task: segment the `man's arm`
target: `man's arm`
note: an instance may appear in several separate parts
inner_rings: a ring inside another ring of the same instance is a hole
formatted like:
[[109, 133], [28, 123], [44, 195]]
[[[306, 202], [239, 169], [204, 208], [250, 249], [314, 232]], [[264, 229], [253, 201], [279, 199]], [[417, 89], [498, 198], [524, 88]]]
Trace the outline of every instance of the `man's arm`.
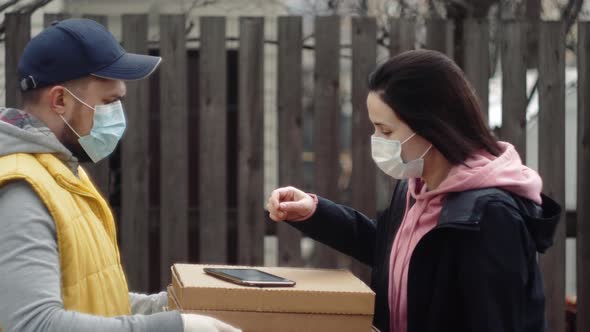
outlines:
[[149, 315], [134, 315], [109, 318], [96, 316], [65, 310], [62, 302], [60, 282], [60, 266], [55, 225], [51, 216], [42, 202], [27, 182], [18, 181], [2, 186], [0, 191], [0, 295], [0, 325], [5, 332], [12, 331], [173, 331], [183, 332], [183, 324], [179, 312], [166, 312]]

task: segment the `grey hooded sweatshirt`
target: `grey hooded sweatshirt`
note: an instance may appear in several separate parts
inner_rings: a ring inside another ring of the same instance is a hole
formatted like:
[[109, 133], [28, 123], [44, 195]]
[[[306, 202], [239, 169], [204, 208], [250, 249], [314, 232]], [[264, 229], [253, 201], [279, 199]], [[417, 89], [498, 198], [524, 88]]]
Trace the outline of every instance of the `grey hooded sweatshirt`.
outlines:
[[[129, 293], [133, 315], [110, 318], [96, 316], [65, 310], [61, 296], [60, 277], [60, 266], [55, 224], [44, 204], [26, 181], [17, 181], [0, 186], [0, 327], [5, 332], [16, 331], [160, 331], [183, 332], [183, 325], [180, 313], [176, 311], [162, 312], [167, 302], [166, 292], [152, 295]], [[0, 156], [18, 153], [53, 153], [77, 175], [78, 161], [67, 148], [62, 145], [49, 128], [32, 116], [15, 109], [0, 108]]]

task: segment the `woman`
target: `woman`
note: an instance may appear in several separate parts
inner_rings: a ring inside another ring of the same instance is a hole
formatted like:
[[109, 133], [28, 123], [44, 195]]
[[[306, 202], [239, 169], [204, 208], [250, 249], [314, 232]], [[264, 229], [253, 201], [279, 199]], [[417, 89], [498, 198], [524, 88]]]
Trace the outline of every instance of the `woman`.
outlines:
[[403, 332], [448, 331], [541, 331], [545, 330], [543, 286], [536, 258], [536, 252], [544, 252], [552, 243], [552, 236], [561, 212], [559, 205], [541, 193], [542, 181], [537, 173], [524, 165], [513, 146], [496, 140], [488, 128], [476, 96], [460, 69], [446, 56], [434, 51], [418, 50], [402, 53], [383, 64], [369, 77], [368, 114], [375, 130], [371, 139], [373, 160], [382, 171], [399, 181], [394, 191], [390, 206], [375, 222], [353, 209], [291, 187], [277, 189], [272, 193], [267, 206], [271, 220], [286, 221], [309, 236], [359, 260], [372, 267], [372, 287], [376, 294], [374, 325], [382, 331]]

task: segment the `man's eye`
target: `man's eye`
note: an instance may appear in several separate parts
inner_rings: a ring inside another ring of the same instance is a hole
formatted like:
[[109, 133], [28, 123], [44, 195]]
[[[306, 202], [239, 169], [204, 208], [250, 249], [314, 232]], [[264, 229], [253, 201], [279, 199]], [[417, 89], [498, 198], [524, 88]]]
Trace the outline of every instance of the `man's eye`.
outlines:
[[105, 104], [109, 104], [113, 103], [117, 101], [121, 101], [122, 102], [124, 101], [124, 97], [118, 97], [111, 99], [107, 99], [103, 100], [104, 105]]

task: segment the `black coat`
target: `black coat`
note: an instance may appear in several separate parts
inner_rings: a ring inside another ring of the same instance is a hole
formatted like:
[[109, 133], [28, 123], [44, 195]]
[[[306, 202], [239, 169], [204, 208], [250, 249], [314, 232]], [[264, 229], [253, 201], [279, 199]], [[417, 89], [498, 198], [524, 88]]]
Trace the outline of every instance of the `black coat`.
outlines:
[[[544, 296], [542, 281], [535, 253], [543, 252], [552, 245], [552, 238], [561, 213], [561, 207], [545, 195], [541, 206], [498, 189], [481, 189], [448, 194], [436, 227], [420, 240], [411, 256], [408, 274], [408, 332], [449, 331], [545, 331]], [[389, 331], [388, 285], [390, 252], [394, 238], [404, 215], [407, 189], [407, 181], [400, 181], [396, 187], [389, 208], [375, 221], [348, 207], [320, 198], [316, 212], [310, 220], [289, 223], [307, 235], [370, 266], [372, 270], [371, 288], [376, 292], [374, 325], [384, 332]]]

